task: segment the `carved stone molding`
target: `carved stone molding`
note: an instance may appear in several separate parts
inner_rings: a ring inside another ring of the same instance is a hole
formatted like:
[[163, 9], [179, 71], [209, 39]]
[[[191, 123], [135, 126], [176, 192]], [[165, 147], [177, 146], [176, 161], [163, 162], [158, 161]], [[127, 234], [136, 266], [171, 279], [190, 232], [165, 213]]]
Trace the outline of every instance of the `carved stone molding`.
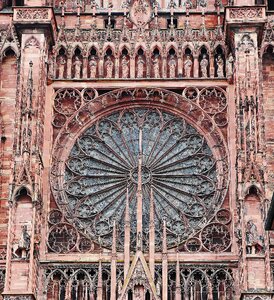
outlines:
[[263, 18], [264, 16], [264, 12], [262, 7], [249, 7], [247, 8], [231, 8], [229, 11], [229, 17], [232, 19], [244, 19], [259, 18]]
[[45, 20], [49, 19], [50, 16], [49, 15], [50, 10], [47, 8], [26, 9], [19, 8], [21, 9], [16, 9], [15, 14], [15, 19], [18, 20]]
[[7, 300], [32, 300], [35, 298], [31, 295], [4, 295], [4, 298], [2, 299]]

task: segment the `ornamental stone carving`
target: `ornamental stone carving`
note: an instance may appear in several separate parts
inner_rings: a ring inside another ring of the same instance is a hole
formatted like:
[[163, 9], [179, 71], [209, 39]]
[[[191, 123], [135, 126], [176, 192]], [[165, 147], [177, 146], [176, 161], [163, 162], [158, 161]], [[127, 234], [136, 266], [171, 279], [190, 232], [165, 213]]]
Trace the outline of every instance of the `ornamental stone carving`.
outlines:
[[36, 8], [38, 9], [28, 8], [30, 9], [25, 8], [19, 9], [17, 7], [16, 12], [16, 20], [29, 20], [27, 21], [36, 20], [48, 20], [49, 18], [49, 12], [50, 12], [48, 8]]
[[130, 19], [136, 26], [141, 27], [145, 26], [145, 25], [151, 21], [152, 17], [152, 6], [150, 0], [132, 0], [130, 4], [130, 8], [129, 15]]
[[[64, 216], [69, 222], [72, 218], [78, 232], [85, 232], [87, 238], [109, 248], [112, 240], [113, 220], [119, 221], [119, 232], [124, 233], [124, 220], [123, 213], [125, 209], [127, 188], [132, 199], [130, 209], [132, 228], [132, 247], [135, 247], [137, 237], [134, 228], [136, 213], [134, 213], [136, 200], [134, 195], [137, 186], [138, 172], [136, 163], [138, 155], [133, 141], [140, 140], [139, 134], [142, 130], [142, 142], [144, 162], [141, 174], [144, 198], [144, 207], [149, 207], [149, 197], [145, 196], [152, 182], [154, 187], [155, 207], [157, 214], [155, 218], [157, 240], [156, 245], [157, 250], [161, 248], [161, 220], [172, 212], [171, 222], [166, 225], [173, 235], [168, 235], [168, 247], [174, 247], [178, 242], [178, 238], [181, 243], [190, 237], [191, 232], [198, 233], [206, 223], [206, 215], [210, 207], [220, 207], [226, 189], [224, 180], [227, 176], [217, 176], [215, 165], [219, 164], [218, 171], [226, 172], [221, 159], [217, 161], [205, 139], [189, 124], [184, 119], [157, 109], [136, 108], [123, 111], [117, 111], [89, 125], [82, 135], [75, 137], [75, 144], [70, 146], [70, 153], [66, 154], [65, 175], [62, 187], [58, 183], [59, 179], [51, 180], [54, 187], [53, 192], [58, 205], [62, 203], [71, 203], [75, 208]], [[137, 89], [129, 91], [125, 90], [103, 95], [90, 102], [91, 108], [85, 107], [89, 102], [82, 104], [77, 91], [63, 90], [56, 93], [56, 113], [62, 112], [71, 117], [73, 110], [77, 115], [73, 122], [74, 126], [81, 120], [81, 128], [95, 112], [89, 114], [95, 102], [97, 109], [99, 103], [105, 107], [112, 98], [117, 103], [122, 97], [145, 100], [158, 99], [162, 104], [167, 96], [171, 102], [172, 96], [175, 102], [188, 106], [188, 100], [178, 99], [179, 96], [169, 92], [165, 94], [160, 90]], [[208, 112], [214, 116], [222, 112], [225, 116], [226, 101], [222, 91], [213, 89], [208, 92], [206, 88], [201, 94], [199, 105], [204, 108], [208, 107], [212, 97], [215, 103]], [[204, 124], [214, 130], [209, 124], [204, 112], [199, 116], [199, 110], [198, 105], [193, 116], [199, 119], [198, 124]], [[144, 226], [143, 237], [147, 236], [149, 227], [149, 208], [143, 214]], [[62, 228], [56, 227], [50, 235], [51, 239], [50, 249], [57, 251], [55, 240], [56, 230], [64, 232]], [[178, 194], [183, 193], [188, 205], [181, 207], [181, 202], [177, 198]], [[170, 145], [174, 144], [167, 155], [163, 146], [167, 138]], [[53, 164], [52, 173], [53, 179], [58, 173], [58, 161]], [[194, 185], [200, 199], [204, 198], [202, 206], [193, 195]], [[60, 187], [68, 200], [61, 200], [59, 192]], [[119, 248], [123, 243], [123, 233], [119, 238]], [[61, 95], [72, 98], [63, 102]], [[90, 90], [91, 100], [94, 96], [94, 91]], [[86, 240], [87, 248], [91, 247], [90, 242]], [[160, 210], [161, 205], [170, 209]], [[147, 247], [144, 243], [141, 247], [146, 251]], [[221, 137], [215, 141], [222, 144]], [[193, 108], [188, 114], [188, 118], [192, 115]], [[175, 176], [172, 182], [167, 178]], [[224, 187], [217, 191], [216, 186]], [[169, 208], [171, 197], [173, 205]], [[219, 158], [224, 159], [227, 155], [223, 155]], [[219, 145], [216, 149], [223, 149]], [[72, 125], [67, 125], [68, 130]], [[85, 90], [83, 95], [89, 92]], [[159, 132], [157, 128], [163, 128]], [[174, 170], [173, 164], [177, 166]], [[73, 239], [76, 246], [77, 241]], [[89, 117], [85, 117], [86, 112]], [[104, 202], [99, 201], [104, 198]], [[184, 168], [185, 163], [188, 167]]]
[[230, 8], [229, 11], [229, 17], [232, 19], [247, 19], [258, 18], [262, 18], [263, 16], [263, 8], [261, 7], [247, 7], [245, 8]]

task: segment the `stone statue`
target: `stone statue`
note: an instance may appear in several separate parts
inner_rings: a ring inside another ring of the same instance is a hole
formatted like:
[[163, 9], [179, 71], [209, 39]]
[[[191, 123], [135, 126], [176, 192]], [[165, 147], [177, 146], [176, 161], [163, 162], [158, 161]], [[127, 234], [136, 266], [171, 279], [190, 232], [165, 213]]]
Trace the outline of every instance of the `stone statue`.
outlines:
[[233, 74], [233, 69], [234, 59], [232, 54], [230, 53], [228, 57], [226, 66], [227, 70], [226, 73], [227, 71], [227, 77], [231, 77]]
[[64, 78], [64, 74], [66, 62], [66, 60], [64, 56], [60, 56], [58, 64], [59, 75], [58, 78]]
[[219, 56], [216, 58], [217, 74], [218, 79], [219, 78], [223, 78], [224, 76], [224, 61], [221, 55], [217, 55]]
[[204, 53], [202, 60], [200, 62], [201, 74], [202, 78], [207, 78], [208, 76], [208, 69], [207, 71], [208, 65], [208, 60], [205, 54]]
[[27, 259], [28, 253], [30, 249], [30, 236], [27, 231], [27, 226], [25, 225], [22, 226], [22, 231], [20, 239], [18, 243], [18, 250], [22, 251], [21, 252], [21, 258]]
[[105, 63], [106, 73], [106, 77], [108, 78], [112, 78], [113, 76], [113, 70], [114, 64], [110, 56], [107, 56], [106, 62]]
[[118, 285], [118, 295], [121, 295], [123, 287], [122, 281], [120, 278], [118, 281], [117, 287]]
[[154, 78], [160, 78], [160, 66], [159, 55], [155, 55], [155, 56], [152, 60], [153, 67], [154, 73]]
[[74, 78], [79, 79], [81, 78], [81, 72], [82, 66], [82, 62], [78, 56], [77, 57], [76, 55], [75, 60], [73, 64], [75, 73], [74, 76]]
[[95, 57], [96, 56], [91, 56], [89, 63], [90, 73], [90, 78], [96, 78], [97, 72], [97, 61]]
[[145, 63], [141, 55], [139, 55], [137, 61], [137, 78], [143, 78], [144, 76], [144, 67]]
[[258, 233], [257, 227], [252, 220], [250, 220], [247, 222], [246, 235], [246, 248], [247, 254], [255, 254], [261, 252], [262, 248], [263, 248], [261, 242], [261, 238]]
[[185, 75], [188, 79], [189, 78], [191, 77], [191, 72], [193, 63], [191, 58], [189, 54], [188, 56], [187, 54], [186, 59], [184, 63], [184, 67]]
[[158, 278], [156, 284], [156, 293], [160, 300], [161, 292], [161, 285], [160, 278]]
[[170, 58], [168, 65], [169, 65], [169, 77], [171, 78], [175, 78], [176, 76], [176, 60], [174, 55], [171, 55]]
[[121, 62], [122, 72], [122, 78], [128, 78], [129, 76], [129, 62], [125, 54], [124, 56], [123, 54]]

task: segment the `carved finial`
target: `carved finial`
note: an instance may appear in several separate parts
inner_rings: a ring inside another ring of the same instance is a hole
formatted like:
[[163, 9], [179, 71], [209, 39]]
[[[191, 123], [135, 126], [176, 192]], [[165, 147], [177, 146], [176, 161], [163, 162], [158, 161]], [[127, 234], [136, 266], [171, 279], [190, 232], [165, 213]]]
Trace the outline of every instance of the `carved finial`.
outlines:
[[63, 1], [60, 2], [61, 12], [61, 16], [64, 17], [65, 11], [65, 5]]

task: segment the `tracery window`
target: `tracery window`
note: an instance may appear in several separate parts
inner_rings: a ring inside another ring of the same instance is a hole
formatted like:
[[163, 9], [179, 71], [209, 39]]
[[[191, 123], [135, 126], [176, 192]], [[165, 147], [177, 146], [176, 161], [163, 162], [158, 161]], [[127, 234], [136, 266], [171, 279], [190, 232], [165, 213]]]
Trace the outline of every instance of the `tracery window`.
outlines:
[[[194, 235], [207, 224], [223, 202], [223, 189], [217, 175], [217, 162], [205, 138], [192, 126], [183, 119], [173, 114], [157, 109], [136, 108], [113, 113], [100, 119], [81, 134], [75, 143], [66, 162], [63, 179], [64, 195], [66, 200], [67, 220], [72, 219], [75, 226], [88, 237], [107, 248], [111, 247], [113, 225], [115, 219], [118, 226], [119, 241], [118, 249], [123, 250], [124, 229], [127, 194], [129, 203], [131, 231], [131, 246], [134, 250], [136, 246], [137, 206], [138, 180], [141, 180], [142, 192], [142, 208], [143, 250], [148, 250], [147, 239], [148, 241], [151, 204], [153, 198], [156, 245], [156, 250], [162, 250], [162, 230], [163, 220], [167, 219], [167, 243], [169, 248], [173, 247]], [[60, 235], [68, 234], [72, 237], [70, 241], [76, 238], [75, 233], [69, 225], [65, 225], [66, 230], [57, 226], [52, 228], [48, 244], [51, 250], [58, 252], [66, 252], [71, 250], [72, 245], [58, 245]], [[229, 234], [225, 225], [216, 224], [215, 229], [220, 231], [222, 241], [221, 250], [225, 250], [230, 244]], [[203, 234], [204, 238], [208, 242], [207, 234], [213, 230], [211, 225]], [[141, 159], [141, 174], [138, 173], [138, 163]]]

